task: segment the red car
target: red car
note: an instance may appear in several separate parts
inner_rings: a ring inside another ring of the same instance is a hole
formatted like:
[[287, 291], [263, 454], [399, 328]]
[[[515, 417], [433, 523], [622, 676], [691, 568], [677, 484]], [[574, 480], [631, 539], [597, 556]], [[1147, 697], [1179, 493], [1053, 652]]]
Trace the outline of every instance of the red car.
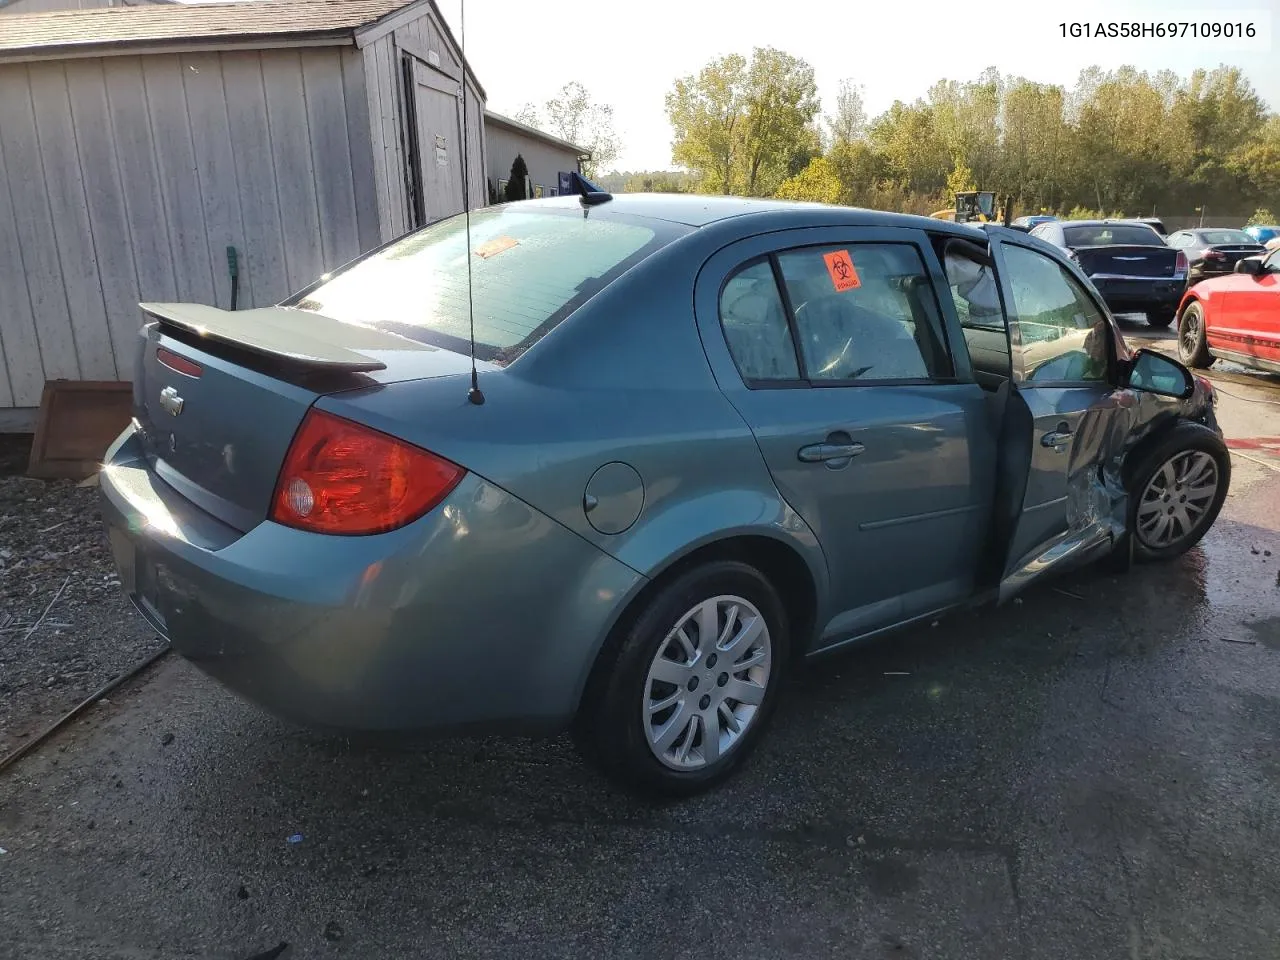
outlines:
[[1265, 255], [1240, 261], [1233, 273], [1205, 280], [1192, 286], [1183, 297], [1178, 314], [1179, 355], [1184, 364], [1194, 367], [1208, 367], [1217, 358], [1226, 359], [1257, 369], [1280, 374], [1280, 248]]

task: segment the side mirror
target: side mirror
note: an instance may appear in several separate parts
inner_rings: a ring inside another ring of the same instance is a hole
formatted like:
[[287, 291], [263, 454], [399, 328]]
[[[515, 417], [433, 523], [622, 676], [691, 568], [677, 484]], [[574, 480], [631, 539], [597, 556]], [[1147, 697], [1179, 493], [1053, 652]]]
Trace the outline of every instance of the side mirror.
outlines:
[[1264, 261], [1262, 257], [1251, 257], [1239, 260], [1234, 268], [1234, 272], [1258, 276], [1264, 273]]
[[1189, 370], [1176, 360], [1146, 348], [1137, 350], [1130, 365], [1124, 385], [1135, 390], [1184, 400], [1195, 392], [1195, 381]]

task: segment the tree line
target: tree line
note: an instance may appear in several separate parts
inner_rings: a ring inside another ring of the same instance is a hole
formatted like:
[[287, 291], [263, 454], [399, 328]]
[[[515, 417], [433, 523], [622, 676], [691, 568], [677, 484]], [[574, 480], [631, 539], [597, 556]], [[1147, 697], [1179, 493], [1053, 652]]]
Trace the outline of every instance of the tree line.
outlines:
[[1170, 71], [1147, 73], [1131, 67], [1083, 70], [1073, 89], [1002, 75], [992, 67], [970, 82], [942, 80], [913, 103], [898, 101], [877, 118], [867, 116], [861, 89], [852, 81], [842, 82], [834, 110], [822, 117], [813, 68], [800, 58], [769, 47], [712, 60], [699, 73], [676, 80], [664, 103], [673, 132], [672, 159], [688, 173], [644, 173], [627, 178], [624, 188], [718, 193], [806, 200], [924, 213], [951, 206], [956, 190], [983, 189], [1014, 197], [1016, 212], [1131, 216], [1208, 211], [1235, 215], [1263, 207], [1280, 208], [1280, 122], [1238, 68], [1226, 66], [1181, 77]]

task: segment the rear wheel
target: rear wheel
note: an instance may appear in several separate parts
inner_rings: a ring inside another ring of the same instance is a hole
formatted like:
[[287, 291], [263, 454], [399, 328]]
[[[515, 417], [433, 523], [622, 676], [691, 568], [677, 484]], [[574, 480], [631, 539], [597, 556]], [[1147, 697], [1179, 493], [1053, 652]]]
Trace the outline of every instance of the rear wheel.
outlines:
[[1175, 318], [1176, 312], [1171, 310], [1150, 311], [1146, 315], [1148, 327], [1161, 329], [1169, 327]]
[[754, 749], [772, 714], [789, 655], [788, 625], [781, 600], [766, 578], [754, 568], [736, 561], [715, 561], [683, 573], [650, 597], [617, 646], [601, 655], [610, 659], [598, 666], [574, 729], [581, 751], [611, 777], [641, 792], [684, 797], [705, 790], [728, 777]]
[[1180, 318], [1178, 330], [1179, 340], [1179, 359], [1188, 366], [1198, 368], [1208, 368], [1214, 361], [1207, 348], [1203, 308], [1199, 302], [1192, 300], [1184, 309]]
[[1226, 498], [1230, 477], [1230, 458], [1221, 438], [1206, 428], [1185, 424], [1172, 430], [1167, 437], [1148, 453], [1132, 476], [1129, 518], [1136, 556], [1149, 560], [1165, 560], [1179, 556], [1201, 539], [1215, 520]]

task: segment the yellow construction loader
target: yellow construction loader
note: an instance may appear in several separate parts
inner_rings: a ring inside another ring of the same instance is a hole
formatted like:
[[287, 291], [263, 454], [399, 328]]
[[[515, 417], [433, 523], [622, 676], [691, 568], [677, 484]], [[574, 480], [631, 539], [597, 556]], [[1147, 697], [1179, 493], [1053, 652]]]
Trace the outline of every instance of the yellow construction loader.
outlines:
[[930, 217], [959, 223], [978, 222], [982, 223], [999, 221], [1008, 226], [1012, 213], [1012, 196], [1006, 196], [1001, 209], [997, 210], [996, 193], [977, 190], [956, 193], [954, 209], [947, 209], [934, 212]]

